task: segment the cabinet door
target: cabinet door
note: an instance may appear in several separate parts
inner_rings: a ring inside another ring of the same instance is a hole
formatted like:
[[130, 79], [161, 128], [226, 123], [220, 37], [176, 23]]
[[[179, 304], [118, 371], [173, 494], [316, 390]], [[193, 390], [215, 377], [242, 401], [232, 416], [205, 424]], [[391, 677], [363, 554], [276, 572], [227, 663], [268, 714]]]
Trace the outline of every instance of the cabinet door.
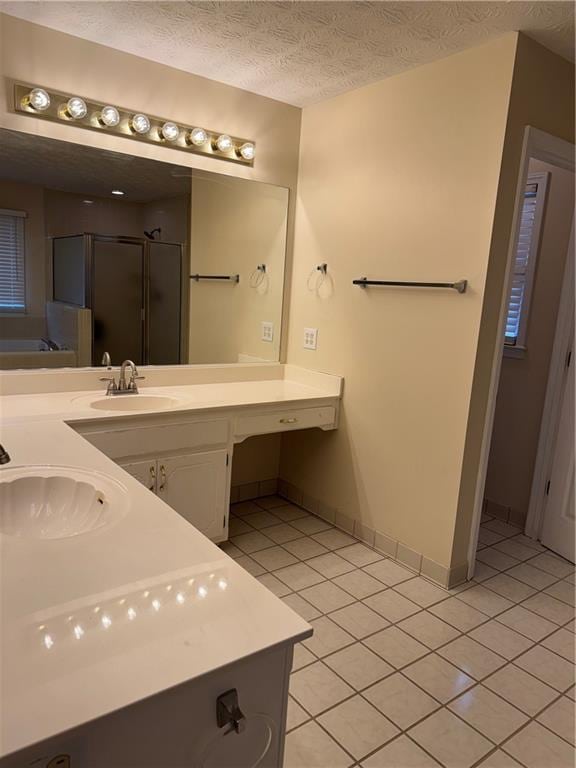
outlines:
[[156, 492], [157, 482], [157, 470], [156, 461], [152, 460], [141, 461], [128, 463], [120, 462], [120, 466], [127, 472], [144, 485], [151, 491]]
[[158, 478], [157, 493], [165, 502], [208, 537], [215, 540], [221, 540], [226, 525], [227, 451], [222, 450], [210, 452], [200, 453], [162, 459], [158, 459]]

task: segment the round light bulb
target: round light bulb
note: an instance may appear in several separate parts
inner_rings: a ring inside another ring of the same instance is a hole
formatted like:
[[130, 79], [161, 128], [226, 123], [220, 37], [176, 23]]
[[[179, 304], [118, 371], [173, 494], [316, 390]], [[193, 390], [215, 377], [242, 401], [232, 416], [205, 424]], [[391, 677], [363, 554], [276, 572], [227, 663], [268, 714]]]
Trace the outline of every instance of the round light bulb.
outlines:
[[160, 136], [167, 141], [175, 141], [179, 138], [180, 134], [180, 130], [177, 124], [169, 121], [164, 123], [160, 130]]
[[85, 117], [87, 113], [87, 108], [86, 104], [82, 98], [78, 97], [72, 97], [67, 102], [65, 111], [67, 116], [72, 119], [81, 119]]
[[132, 131], [136, 133], [141, 135], [145, 134], [149, 132], [151, 126], [149, 118], [145, 114], [139, 113], [134, 115], [131, 119], [130, 124]]
[[198, 147], [204, 146], [209, 140], [208, 134], [206, 130], [202, 128], [194, 128], [189, 131], [187, 138], [188, 143]]
[[120, 116], [117, 108], [113, 106], [109, 105], [104, 107], [103, 107], [98, 117], [98, 121], [103, 125], [107, 127], [115, 127], [119, 124], [120, 120]]
[[241, 157], [245, 160], [250, 161], [254, 159], [255, 153], [255, 145], [250, 142], [246, 142], [240, 146], [238, 152]]
[[33, 88], [25, 99], [25, 104], [29, 106], [36, 111], [44, 111], [49, 108], [51, 102], [49, 94], [44, 89], [38, 88]]
[[216, 141], [216, 148], [221, 152], [228, 152], [232, 149], [233, 145], [232, 140], [230, 136], [224, 134], [219, 136]]

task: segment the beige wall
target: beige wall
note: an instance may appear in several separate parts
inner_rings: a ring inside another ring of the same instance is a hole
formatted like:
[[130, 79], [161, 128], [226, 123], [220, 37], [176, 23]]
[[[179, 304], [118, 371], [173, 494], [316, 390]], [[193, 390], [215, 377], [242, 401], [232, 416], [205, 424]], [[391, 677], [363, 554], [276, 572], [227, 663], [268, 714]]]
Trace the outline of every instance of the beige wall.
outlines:
[[0, 316], [0, 337], [9, 339], [36, 338], [45, 335], [45, 303], [47, 279], [45, 249], [44, 191], [41, 187], [0, 179], [0, 208], [25, 211], [27, 215], [25, 226], [25, 244], [26, 252], [29, 256], [26, 261], [26, 295], [27, 309], [26, 314], [7, 313]]
[[[143, 237], [143, 204], [120, 200], [101, 198], [79, 194], [69, 193], [51, 189], [44, 189], [45, 201], [46, 236], [51, 237], [91, 233]], [[86, 199], [92, 200], [92, 204], [85, 204]]]
[[[195, 274], [240, 275], [240, 283], [224, 283], [216, 281], [190, 282], [189, 363], [234, 363], [250, 357], [258, 360], [275, 361], [279, 360], [285, 259], [288, 194], [286, 189], [270, 185], [250, 184], [243, 180], [207, 175], [194, 177], [192, 181], [191, 249], [190, 273]], [[274, 323], [273, 342], [262, 341], [260, 324], [264, 321]], [[267, 265], [264, 279], [255, 287], [251, 285], [251, 277], [260, 263]]]
[[461, 562], [467, 557], [476, 499], [481, 499], [482, 480], [478, 472], [484, 449], [489, 446], [489, 435], [485, 431], [494, 362], [502, 341], [498, 334], [500, 311], [505, 302], [507, 257], [510, 245], [515, 197], [519, 176], [523, 139], [526, 126], [531, 126], [573, 143], [574, 139], [574, 66], [520, 33], [518, 42], [498, 192], [498, 199], [494, 221], [488, 274], [482, 316], [481, 332], [478, 343], [474, 375], [474, 380], [461, 481], [457, 521], [453, 551], [453, 562]]
[[[303, 118], [288, 361], [346, 377], [340, 430], [332, 432], [284, 436], [280, 475], [306, 493], [406, 545], [445, 567], [450, 564], [466, 426], [517, 36], [513, 35], [304, 109]], [[452, 291], [353, 287], [352, 279], [366, 275], [380, 279], [449, 281], [467, 278], [471, 286], [464, 296]], [[334, 282], [331, 295], [320, 297], [305, 288], [308, 275], [316, 264], [326, 261]], [[319, 328], [317, 352], [302, 349], [303, 327]]]
[[536, 267], [527, 332], [525, 357], [519, 358], [504, 356], [499, 384], [485, 493], [487, 499], [511, 510], [513, 520], [523, 524], [527, 513], [536, 454], [563, 275], [574, 210], [574, 174], [570, 172], [537, 160], [531, 160], [528, 173], [548, 173], [549, 177], [546, 203]]

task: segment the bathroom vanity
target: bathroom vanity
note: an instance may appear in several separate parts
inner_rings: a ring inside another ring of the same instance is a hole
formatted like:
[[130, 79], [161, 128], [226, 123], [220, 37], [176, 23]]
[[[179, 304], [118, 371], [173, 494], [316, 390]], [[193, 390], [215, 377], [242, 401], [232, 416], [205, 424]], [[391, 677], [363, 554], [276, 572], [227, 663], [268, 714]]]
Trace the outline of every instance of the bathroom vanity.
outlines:
[[[85, 476], [104, 500], [113, 502], [104, 523], [58, 533], [51, 529], [14, 527], [14, 521], [2, 517], [2, 695], [0, 764], [2, 768], [83, 766], [247, 768], [256, 764], [273, 768], [281, 766], [293, 645], [311, 634], [311, 627], [213, 543], [227, 539], [231, 460], [235, 444], [252, 435], [314, 427], [336, 429], [342, 380], [281, 364], [241, 366], [190, 366], [146, 369], [146, 385], [139, 394], [105, 398], [97, 370], [13, 372], [1, 376], [1, 441], [13, 460], [0, 470], [0, 484], [17, 477], [19, 466], [39, 475]], [[107, 495], [104, 479], [117, 490]], [[46, 494], [49, 482], [33, 492]]]

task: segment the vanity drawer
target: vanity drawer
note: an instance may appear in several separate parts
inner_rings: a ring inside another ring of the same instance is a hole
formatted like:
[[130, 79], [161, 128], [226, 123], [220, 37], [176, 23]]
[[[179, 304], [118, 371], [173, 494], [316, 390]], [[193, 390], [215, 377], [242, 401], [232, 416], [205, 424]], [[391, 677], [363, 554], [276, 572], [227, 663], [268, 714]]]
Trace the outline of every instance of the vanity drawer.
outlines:
[[235, 422], [235, 436], [244, 437], [252, 435], [289, 431], [308, 428], [333, 426], [336, 418], [335, 408], [330, 406], [323, 406], [319, 407], [289, 410], [270, 413], [238, 417]]
[[168, 453], [183, 450], [226, 445], [228, 441], [229, 422], [223, 419], [190, 423], [121, 428], [82, 434], [86, 439], [110, 458], [114, 459], [122, 457]]

